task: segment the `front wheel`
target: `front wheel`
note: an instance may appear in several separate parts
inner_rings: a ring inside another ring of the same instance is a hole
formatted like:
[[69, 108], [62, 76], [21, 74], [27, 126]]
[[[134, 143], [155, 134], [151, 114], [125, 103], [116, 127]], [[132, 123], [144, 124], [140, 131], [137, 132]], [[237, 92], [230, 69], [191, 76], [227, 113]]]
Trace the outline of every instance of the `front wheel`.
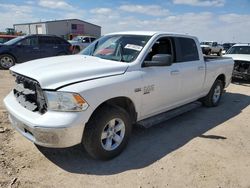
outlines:
[[13, 66], [15, 65], [15, 60], [12, 56], [7, 54], [2, 54], [4, 55], [0, 55], [0, 67], [4, 69], [8, 69]]
[[203, 104], [206, 106], [210, 107], [214, 107], [218, 105], [220, 101], [223, 89], [223, 84], [221, 80], [216, 80], [214, 83], [207, 96], [202, 99]]
[[128, 113], [124, 110], [118, 107], [107, 106], [97, 111], [90, 120], [87, 124], [85, 128], [82, 142], [85, 148], [90, 155], [95, 158], [105, 160], [111, 159], [120, 154], [123, 150], [127, 144], [130, 136], [131, 130], [131, 122]]

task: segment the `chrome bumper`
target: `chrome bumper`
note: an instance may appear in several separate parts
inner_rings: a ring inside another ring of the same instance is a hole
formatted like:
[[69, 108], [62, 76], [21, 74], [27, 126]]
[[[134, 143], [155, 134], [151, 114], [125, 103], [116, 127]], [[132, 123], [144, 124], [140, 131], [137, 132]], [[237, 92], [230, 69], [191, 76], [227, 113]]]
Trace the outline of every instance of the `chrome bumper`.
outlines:
[[25, 137], [36, 144], [47, 147], [53, 147], [57, 148], [68, 147], [81, 143], [84, 128], [85, 124], [84, 113], [82, 112], [61, 112], [49, 111], [42, 115], [36, 112], [29, 111], [20, 105], [17, 101], [12, 92], [4, 99], [4, 103], [9, 113], [9, 118], [11, 123], [13, 127]]

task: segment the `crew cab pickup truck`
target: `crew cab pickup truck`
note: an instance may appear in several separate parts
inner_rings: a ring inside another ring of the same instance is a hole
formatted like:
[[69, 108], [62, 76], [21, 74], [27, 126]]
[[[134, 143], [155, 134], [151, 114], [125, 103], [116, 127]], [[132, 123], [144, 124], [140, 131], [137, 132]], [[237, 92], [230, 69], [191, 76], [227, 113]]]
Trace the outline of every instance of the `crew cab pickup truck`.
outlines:
[[211, 41], [207, 41], [205, 42], [201, 42], [201, 46], [203, 53], [207, 55], [216, 54], [219, 56], [221, 56], [222, 55], [223, 47], [216, 42]]
[[123, 32], [104, 35], [86, 48], [79, 55], [64, 56], [40, 59], [14, 66], [10, 70], [16, 80], [16, 85], [4, 100], [12, 125], [24, 136], [36, 144], [48, 147], [69, 147], [81, 143], [91, 156], [100, 159], [110, 159], [118, 155], [127, 145], [133, 125], [140, 124], [146, 127], [160, 117], [160, 116], [198, 100], [203, 102], [205, 106], [213, 107], [218, 105], [224, 88], [230, 84], [234, 62], [231, 58], [204, 59], [199, 43], [196, 37], [178, 34], [161, 32], [143, 32]]

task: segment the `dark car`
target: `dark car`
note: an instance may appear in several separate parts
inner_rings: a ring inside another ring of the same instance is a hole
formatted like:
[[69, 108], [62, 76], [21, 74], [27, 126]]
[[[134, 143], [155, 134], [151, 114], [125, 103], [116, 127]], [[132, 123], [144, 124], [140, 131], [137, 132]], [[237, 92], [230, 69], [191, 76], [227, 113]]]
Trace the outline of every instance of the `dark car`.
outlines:
[[72, 48], [70, 43], [63, 39], [59, 37], [52, 35], [27, 35], [25, 36], [21, 36], [11, 40], [3, 44], [0, 44], [0, 66], [4, 69], [9, 69], [9, 68], [17, 63], [22, 63], [31, 60], [48, 57], [61, 55], [65, 55], [72, 54]]

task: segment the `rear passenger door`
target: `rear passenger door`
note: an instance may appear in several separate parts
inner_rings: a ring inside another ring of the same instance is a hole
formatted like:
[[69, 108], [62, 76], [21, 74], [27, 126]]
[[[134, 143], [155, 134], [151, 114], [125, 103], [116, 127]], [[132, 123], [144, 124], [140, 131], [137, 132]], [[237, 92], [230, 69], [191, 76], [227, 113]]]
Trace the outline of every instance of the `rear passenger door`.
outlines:
[[205, 65], [203, 60], [200, 60], [199, 54], [198, 52], [197, 45], [194, 39], [190, 38], [178, 37], [175, 38], [175, 43], [177, 56], [176, 61], [179, 65], [179, 70], [181, 78], [181, 85], [180, 94], [183, 102], [191, 101], [199, 97], [201, 93], [205, 78]]
[[50, 57], [53, 56], [57, 55], [58, 51], [58, 47], [55, 43], [54, 37], [46, 36], [39, 36], [38, 40], [39, 42], [40, 52], [41, 50], [40, 58]]

